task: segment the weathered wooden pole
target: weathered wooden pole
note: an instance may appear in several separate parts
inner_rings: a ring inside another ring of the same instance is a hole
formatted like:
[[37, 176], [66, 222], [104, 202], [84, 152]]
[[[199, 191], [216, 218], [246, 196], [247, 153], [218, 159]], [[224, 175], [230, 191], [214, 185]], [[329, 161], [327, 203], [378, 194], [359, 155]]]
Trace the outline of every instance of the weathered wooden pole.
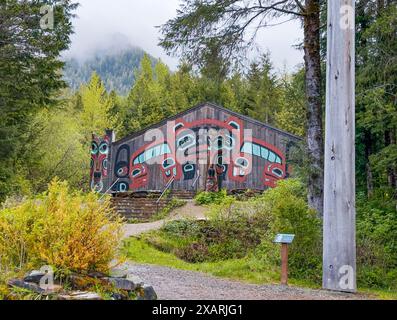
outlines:
[[281, 246], [281, 264], [282, 262], [281, 271], [281, 284], [283, 285], [287, 285], [288, 283], [288, 244], [286, 243], [282, 243]]
[[352, 292], [356, 292], [356, 255], [355, 232], [355, 32], [354, 25], [355, 13], [354, 0], [328, 0], [327, 72], [325, 154], [324, 208], [323, 243], [323, 287], [330, 290]]

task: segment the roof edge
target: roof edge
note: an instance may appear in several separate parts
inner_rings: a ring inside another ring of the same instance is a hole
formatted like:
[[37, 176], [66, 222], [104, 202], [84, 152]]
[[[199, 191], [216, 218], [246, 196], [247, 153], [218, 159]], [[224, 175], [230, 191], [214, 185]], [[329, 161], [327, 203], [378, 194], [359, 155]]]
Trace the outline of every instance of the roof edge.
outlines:
[[165, 124], [169, 121], [175, 120], [179, 118], [188, 113], [200, 108], [207, 106], [212, 107], [217, 109], [228, 113], [234, 116], [239, 117], [247, 121], [257, 125], [263, 126], [271, 130], [275, 131], [279, 133], [297, 140], [303, 140], [303, 138], [283, 130], [272, 126], [268, 124], [239, 113], [221, 106], [215, 103], [211, 102], [205, 102], [196, 105], [176, 114], [144, 128], [137, 131], [131, 133], [120, 139], [113, 142], [113, 144], [120, 144], [124, 142], [134, 138], [144, 133], [149, 130], [156, 128]]

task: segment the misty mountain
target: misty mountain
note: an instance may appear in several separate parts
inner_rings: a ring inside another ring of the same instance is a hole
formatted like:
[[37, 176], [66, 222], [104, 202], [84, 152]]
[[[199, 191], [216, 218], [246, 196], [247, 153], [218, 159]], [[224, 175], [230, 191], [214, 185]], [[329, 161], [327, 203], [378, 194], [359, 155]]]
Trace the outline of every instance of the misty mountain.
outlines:
[[[91, 76], [94, 71], [98, 73], [108, 90], [115, 90], [118, 94], [127, 95], [135, 80], [135, 71], [139, 68], [140, 62], [146, 52], [143, 49], [131, 46], [126, 48], [113, 50], [111, 49], [104, 50], [102, 49], [92, 54], [92, 56], [83, 60], [72, 57], [65, 59], [64, 78], [72, 90], [78, 90], [82, 84], [86, 83], [90, 80]], [[157, 60], [153, 57], [149, 55], [154, 64]]]

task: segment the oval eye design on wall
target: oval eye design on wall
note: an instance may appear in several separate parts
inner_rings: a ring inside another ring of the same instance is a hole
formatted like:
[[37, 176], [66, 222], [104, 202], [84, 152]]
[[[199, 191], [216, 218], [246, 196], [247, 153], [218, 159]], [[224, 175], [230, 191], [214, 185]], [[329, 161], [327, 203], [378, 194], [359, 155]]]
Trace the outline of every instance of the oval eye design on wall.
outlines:
[[127, 176], [128, 174], [128, 169], [126, 165], [121, 167], [117, 170], [117, 177], [121, 178]]
[[241, 157], [236, 160], [236, 165], [243, 168], [248, 168], [249, 164], [248, 160], [245, 158]]
[[123, 182], [121, 182], [118, 187], [118, 191], [120, 192], [124, 192], [128, 191], [129, 187], [127, 183]]
[[107, 170], [108, 168], [108, 159], [103, 159], [102, 164], [103, 168]]
[[183, 168], [184, 172], [189, 172], [194, 170], [194, 166], [191, 164], [186, 164]]
[[95, 155], [96, 154], [98, 153], [98, 145], [94, 142], [92, 142], [91, 149], [91, 154]]
[[162, 165], [164, 169], [166, 169], [173, 166], [174, 164], [175, 166], [175, 160], [172, 158], [168, 158], [164, 160]]
[[283, 171], [281, 169], [277, 168], [276, 168], [272, 170], [272, 173], [277, 176], [281, 178], [283, 177]]
[[133, 169], [132, 176], [132, 177], [136, 177], [141, 174], [142, 170], [141, 172], [141, 169], [135, 169], [134, 171]]
[[192, 134], [188, 134], [182, 137], [177, 140], [177, 147], [182, 150], [184, 150], [196, 144], [196, 140], [195, 136], [191, 135]]
[[99, 152], [102, 154], [107, 154], [108, 152], [108, 144], [106, 143], [102, 143], [99, 148]]

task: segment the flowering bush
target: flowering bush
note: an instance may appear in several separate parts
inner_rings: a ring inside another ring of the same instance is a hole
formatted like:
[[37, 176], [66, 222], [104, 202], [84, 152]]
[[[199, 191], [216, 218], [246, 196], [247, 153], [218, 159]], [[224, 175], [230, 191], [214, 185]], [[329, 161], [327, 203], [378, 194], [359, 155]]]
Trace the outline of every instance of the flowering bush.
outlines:
[[26, 201], [19, 205], [11, 208], [7, 208], [0, 211], [0, 272], [9, 272], [22, 271], [28, 268], [38, 268], [44, 265], [50, 265], [60, 272], [64, 273], [72, 271], [99, 271], [104, 272], [108, 271], [110, 263], [116, 256], [122, 233], [122, 220], [113, 213], [109, 205], [109, 200], [99, 201], [97, 195], [93, 193], [86, 194], [70, 191], [67, 183], [55, 180], [49, 184], [48, 191], [41, 195]]

